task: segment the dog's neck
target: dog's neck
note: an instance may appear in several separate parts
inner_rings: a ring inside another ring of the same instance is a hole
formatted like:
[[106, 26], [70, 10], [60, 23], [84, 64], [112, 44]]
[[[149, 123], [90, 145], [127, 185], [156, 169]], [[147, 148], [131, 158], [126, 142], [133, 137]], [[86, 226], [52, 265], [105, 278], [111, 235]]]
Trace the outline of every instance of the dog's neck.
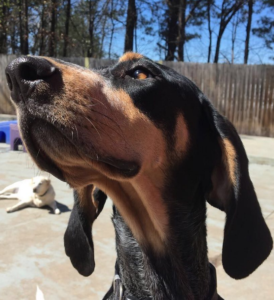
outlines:
[[169, 167], [169, 173], [163, 172], [165, 174], [143, 172], [131, 182], [126, 182], [109, 181], [98, 187], [106, 192], [113, 201], [115, 206], [113, 220], [116, 233], [117, 252], [122, 282], [129, 293], [138, 298], [151, 296], [154, 300], [167, 299], [205, 299], [208, 293], [210, 280], [209, 262], [207, 256], [206, 229], [206, 204], [204, 187], [202, 183], [204, 176], [199, 173], [199, 169], [193, 171], [194, 164], [190, 156], [185, 164], [174, 163], [174, 167]]
[[115, 207], [114, 209], [113, 221], [116, 232], [116, 237], [118, 261], [122, 282], [128, 294], [139, 298], [151, 296], [154, 300], [167, 299], [204, 299], [208, 294], [210, 279], [209, 265], [207, 255], [205, 217], [206, 211], [204, 199], [199, 199], [198, 197], [188, 202], [194, 204], [189, 206], [179, 201], [174, 201], [174, 205], [169, 213], [173, 216], [170, 220], [170, 234], [166, 242], [165, 252], [161, 253], [156, 253], [154, 249], [141, 246], [134, 237], [131, 231]]
[[40, 195], [41, 194], [37, 194], [39, 198], [41, 198], [47, 195], [51, 189], [51, 187], [49, 187], [44, 191], [46, 192], [44, 192]]

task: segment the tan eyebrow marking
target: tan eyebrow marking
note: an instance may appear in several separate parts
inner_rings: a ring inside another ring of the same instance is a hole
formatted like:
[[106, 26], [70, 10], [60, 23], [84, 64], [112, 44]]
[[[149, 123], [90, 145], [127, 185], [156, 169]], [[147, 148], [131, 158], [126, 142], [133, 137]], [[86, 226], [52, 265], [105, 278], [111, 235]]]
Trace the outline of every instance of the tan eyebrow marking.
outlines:
[[122, 56], [120, 57], [119, 62], [122, 62], [130, 60], [139, 59], [143, 57], [141, 54], [132, 52], [127, 52]]

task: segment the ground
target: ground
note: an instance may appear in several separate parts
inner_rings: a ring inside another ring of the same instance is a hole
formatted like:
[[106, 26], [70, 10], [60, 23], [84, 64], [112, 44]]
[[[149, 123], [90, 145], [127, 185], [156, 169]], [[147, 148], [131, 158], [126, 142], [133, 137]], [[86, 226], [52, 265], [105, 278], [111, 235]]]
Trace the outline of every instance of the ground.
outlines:
[[[52, 182], [56, 192], [56, 200], [60, 203], [61, 215], [50, 214], [48, 209], [27, 208], [7, 215], [5, 208], [14, 204], [16, 200], [0, 200], [0, 300], [35, 299], [36, 285], [43, 291], [46, 300], [87, 300], [85, 299], [100, 300], [110, 286], [114, 271], [115, 254], [114, 233], [110, 219], [111, 215], [111, 201], [108, 200], [104, 210], [96, 222], [93, 230], [95, 245], [95, 254], [96, 268], [94, 274], [87, 278], [80, 275], [72, 266], [69, 259], [65, 254], [63, 244], [63, 237], [73, 203], [72, 191], [67, 185], [51, 176]], [[208, 239], [209, 257], [217, 264], [218, 292], [224, 299], [242, 300], [273, 299], [274, 291], [274, 250], [268, 258], [252, 275], [245, 279], [237, 281], [226, 275], [219, 261], [222, 247], [223, 227], [225, 214], [209, 206], [207, 223], [208, 227]], [[258, 137], [242, 136], [242, 140], [246, 148], [250, 162], [250, 171], [265, 219], [274, 237], [274, 139]], [[5, 144], [0, 144], [0, 190], [11, 183], [43, 173], [37, 169], [27, 153], [17, 152], [10, 152]]]

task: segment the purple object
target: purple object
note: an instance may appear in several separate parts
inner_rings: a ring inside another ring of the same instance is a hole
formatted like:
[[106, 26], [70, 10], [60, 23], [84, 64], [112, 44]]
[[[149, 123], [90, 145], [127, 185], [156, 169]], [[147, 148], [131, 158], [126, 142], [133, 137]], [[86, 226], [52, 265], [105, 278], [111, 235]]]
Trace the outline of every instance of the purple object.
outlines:
[[26, 152], [26, 150], [21, 138], [18, 126], [17, 124], [10, 124], [10, 150], [17, 151], [19, 150], [19, 145], [22, 145], [23, 147], [23, 151]]
[[10, 125], [13, 124], [17, 124], [17, 120], [12, 120], [14, 121], [6, 121], [0, 122], [0, 143], [6, 143], [10, 144]]

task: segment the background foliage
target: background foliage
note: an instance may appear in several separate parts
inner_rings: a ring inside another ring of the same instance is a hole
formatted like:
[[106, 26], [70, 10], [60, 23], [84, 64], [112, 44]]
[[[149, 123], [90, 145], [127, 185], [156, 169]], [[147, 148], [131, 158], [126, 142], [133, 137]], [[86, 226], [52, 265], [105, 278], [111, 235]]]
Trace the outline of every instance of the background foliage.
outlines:
[[274, 0], [140, 0], [43, 0], [0, 0], [0, 54], [28, 54], [61, 57], [71, 57], [84, 56], [96, 58], [116, 58], [126, 51], [130, 50], [139, 51], [149, 56], [153, 59], [206, 62], [251, 63], [273, 62], [274, 57], [271, 53], [274, 45]]

